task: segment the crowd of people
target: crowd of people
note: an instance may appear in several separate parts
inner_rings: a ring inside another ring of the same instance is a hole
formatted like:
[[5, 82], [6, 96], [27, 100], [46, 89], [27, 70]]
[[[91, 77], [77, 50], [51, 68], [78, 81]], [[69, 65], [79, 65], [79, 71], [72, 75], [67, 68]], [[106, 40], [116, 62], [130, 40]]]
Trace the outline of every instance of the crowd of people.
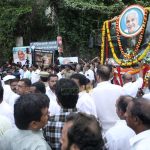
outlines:
[[143, 84], [143, 74], [142, 69], [136, 77], [127, 72], [121, 75], [123, 86], [115, 84], [114, 69], [115, 67], [109, 64], [101, 65], [97, 60], [91, 63], [79, 64], [74, 64], [70, 63], [65, 65], [59, 66], [55, 65], [43, 68], [35, 64], [30, 66], [22, 66], [18, 64], [12, 64], [6, 63], [1, 69], [0, 96], [0, 150], [133, 150], [149, 150], [150, 142], [150, 80], [147, 88], [144, 92], [139, 94], [139, 89], [141, 89]]

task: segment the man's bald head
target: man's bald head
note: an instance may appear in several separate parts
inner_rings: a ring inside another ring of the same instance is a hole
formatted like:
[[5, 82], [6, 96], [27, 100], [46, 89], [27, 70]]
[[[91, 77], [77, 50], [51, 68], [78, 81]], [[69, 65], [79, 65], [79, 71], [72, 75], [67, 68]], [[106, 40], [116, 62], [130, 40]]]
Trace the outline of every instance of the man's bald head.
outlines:
[[112, 71], [108, 65], [101, 65], [97, 70], [97, 75], [99, 76], [102, 81], [108, 81], [110, 78], [111, 71]]
[[132, 82], [132, 75], [128, 73], [125, 73], [125, 75], [124, 73], [122, 77], [124, 84], [130, 82]]

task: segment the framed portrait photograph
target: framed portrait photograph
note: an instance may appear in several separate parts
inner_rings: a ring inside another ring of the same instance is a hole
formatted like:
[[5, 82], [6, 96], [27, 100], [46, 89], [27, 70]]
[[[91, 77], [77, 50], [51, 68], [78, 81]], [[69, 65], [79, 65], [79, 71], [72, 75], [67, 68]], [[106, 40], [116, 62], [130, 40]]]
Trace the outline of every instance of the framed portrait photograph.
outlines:
[[14, 63], [18, 64], [18, 62], [21, 66], [25, 65], [27, 65], [31, 66], [32, 64], [32, 55], [31, 50], [29, 46], [26, 46], [22, 47], [13, 47], [13, 57]]
[[139, 5], [132, 5], [128, 7], [122, 12], [122, 13], [119, 18], [119, 30], [122, 35], [126, 37], [131, 37], [136, 35], [139, 34], [142, 28], [143, 21], [145, 12], [143, 7]]
[[41, 66], [43, 65], [44, 67], [48, 67], [51, 63], [52, 65], [53, 56], [53, 52], [51, 51], [41, 50], [35, 49], [34, 52], [34, 58], [35, 62], [33, 62]]

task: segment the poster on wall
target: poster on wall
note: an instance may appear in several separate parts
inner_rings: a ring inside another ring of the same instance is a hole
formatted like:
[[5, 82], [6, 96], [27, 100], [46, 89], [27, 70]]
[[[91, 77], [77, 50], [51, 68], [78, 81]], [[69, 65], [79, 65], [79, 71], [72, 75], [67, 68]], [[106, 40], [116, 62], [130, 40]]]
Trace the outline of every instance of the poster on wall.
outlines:
[[34, 60], [37, 65], [47, 67], [51, 64], [52, 64], [53, 54], [53, 52], [52, 51], [42, 50], [35, 49], [34, 52]]
[[23, 47], [13, 47], [13, 59], [14, 63], [19, 64], [22, 66], [24, 65], [28, 65], [31, 66], [32, 64], [32, 57], [31, 48], [29, 46], [25, 46]]

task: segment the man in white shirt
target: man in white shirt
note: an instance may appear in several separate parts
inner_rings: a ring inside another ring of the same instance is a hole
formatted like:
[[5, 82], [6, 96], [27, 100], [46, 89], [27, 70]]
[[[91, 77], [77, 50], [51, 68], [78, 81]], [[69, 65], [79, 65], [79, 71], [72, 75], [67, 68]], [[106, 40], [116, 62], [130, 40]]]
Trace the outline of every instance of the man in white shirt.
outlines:
[[100, 121], [102, 124], [103, 131], [104, 133], [115, 124], [118, 119], [119, 119], [117, 115], [115, 106], [116, 102], [116, 100], [120, 97], [118, 96], [124, 95], [124, 92], [122, 87], [114, 84], [112, 84], [109, 82], [111, 71], [109, 66], [105, 65], [101, 65], [100, 68], [97, 69], [97, 80], [98, 82], [97, 87], [94, 88], [92, 94], [91, 92], [92, 97], [94, 100], [96, 107], [97, 112], [97, 116]]
[[35, 64], [35, 66], [34, 64], [32, 68], [33, 70], [31, 74], [31, 80], [32, 84], [39, 81], [40, 80], [40, 76], [39, 73], [40, 75], [40, 70], [38, 69], [38, 65]]
[[85, 73], [84, 74], [86, 77], [87, 78], [91, 81], [92, 84], [95, 79], [94, 76], [94, 72], [90, 69], [90, 65], [89, 64], [85, 64], [84, 69], [85, 69]]
[[135, 82], [131, 82], [133, 81], [133, 78], [131, 74], [127, 73], [123, 74], [122, 78], [124, 83], [123, 88], [125, 90], [126, 94], [132, 96], [132, 97], [136, 97], [136, 95], [138, 91], [138, 89], [142, 87], [143, 81], [143, 73], [141, 68], [139, 75], [139, 77]]
[[27, 68], [26, 66], [23, 66], [23, 72], [24, 70], [23, 77], [24, 78], [32, 79], [31, 78], [31, 73]]
[[48, 83], [49, 85], [50, 86], [46, 87], [46, 95], [49, 97], [50, 101], [50, 105], [49, 109], [50, 111], [50, 115], [54, 115], [58, 113], [59, 113], [60, 109], [60, 107], [57, 102], [57, 99], [55, 93], [55, 89], [56, 83], [58, 80], [58, 76], [55, 74], [50, 74], [48, 79]]
[[128, 105], [127, 110], [125, 114], [127, 125], [133, 129], [135, 131], [136, 135], [130, 139], [130, 141], [131, 149], [136, 150], [149, 150], [150, 148], [150, 101], [146, 99], [142, 98], [136, 98], [135, 100], [131, 101]]
[[75, 74], [74, 73], [71, 77], [71, 79], [75, 81], [79, 88], [79, 96], [78, 101], [76, 106], [78, 110], [78, 111], [83, 112], [85, 113], [95, 115], [93, 116], [97, 117], [96, 108], [94, 101], [92, 98], [86, 91], [87, 78], [83, 75], [79, 73]]
[[116, 103], [116, 111], [118, 115], [121, 120], [118, 120], [115, 125], [106, 132], [104, 138], [105, 136], [105, 138], [107, 142], [107, 146], [109, 150], [130, 150], [131, 147], [130, 146], [129, 139], [135, 135], [135, 132], [129, 127], [128, 127], [126, 123], [124, 114], [125, 114], [128, 103], [133, 100], [133, 98], [129, 96], [120, 96]]
[[51, 150], [50, 146], [48, 145], [43, 136], [42, 130], [41, 129], [47, 124], [48, 118], [48, 113], [49, 101], [48, 97], [43, 94], [27, 94], [20, 96], [20, 97], [16, 102], [14, 106], [14, 113], [15, 123], [17, 128], [14, 128], [7, 131], [5, 133], [0, 139], [0, 150]]
[[13, 109], [10, 105], [9, 107], [9, 103], [8, 105], [3, 99], [3, 95], [4, 91], [2, 86], [0, 83], [0, 115], [2, 115], [8, 118], [11, 123], [12, 126], [14, 126], [14, 122]]
[[22, 79], [18, 82], [17, 87], [17, 94], [21, 95], [30, 93], [31, 81], [31, 80], [27, 78], [23, 78], [25, 79]]

